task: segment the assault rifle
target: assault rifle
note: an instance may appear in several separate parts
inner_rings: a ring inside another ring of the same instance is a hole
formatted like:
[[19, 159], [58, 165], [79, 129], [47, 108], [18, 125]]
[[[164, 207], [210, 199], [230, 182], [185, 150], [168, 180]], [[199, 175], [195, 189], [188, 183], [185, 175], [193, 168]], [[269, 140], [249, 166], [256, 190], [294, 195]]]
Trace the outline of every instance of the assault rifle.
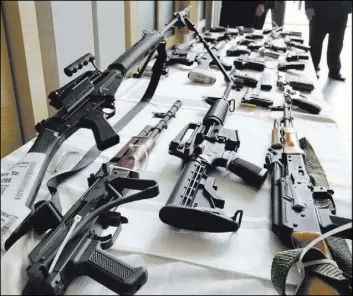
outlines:
[[[284, 295], [286, 278], [290, 268], [296, 262], [301, 262], [302, 274], [303, 279], [296, 293], [298, 295], [351, 295], [352, 257], [346, 242], [340, 238], [352, 239], [352, 224], [350, 219], [336, 216], [336, 208], [332, 196], [334, 192], [328, 188], [328, 184], [321, 166], [312, 148], [305, 138], [298, 140], [296, 132], [293, 127], [293, 118], [291, 114], [291, 107], [288, 103], [283, 105], [283, 118], [280, 122], [275, 119], [272, 134], [272, 143], [266, 156], [266, 168], [270, 171], [271, 181], [271, 201], [272, 231], [289, 247], [295, 249], [282, 252], [275, 257], [272, 264], [271, 279], [276, 289], [280, 295]], [[350, 226], [341, 228], [342, 232], [335, 235], [341, 237], [318, 239], [321, 235], [350, 222]], [[305, 247], [309, 248], [306, 254], [302, 253]]]
[[[241, 210], [236, 211], [233, 217], [228, 217], [218, 210], [224, 208], [224, 200], [218, 195], [214, 177], [209, 177], [209, 172], [216, 167], [222, 167], [237, 175], [250, 185], [260, 188], [266, 178], [267, 170], [259, 167], [239, 157], [237, 153], [240, 143], [237, 130], [225, 129], [223, 125], [232, 101], [228, 99], [232, 90], [234, 83], [204, 40], [199, 38], [225, 77], [227, 85], [223, 97], [209, 97], [205, 100], [211, 106], [203, 119], [203, 123], [189, 123], [170, 144], [169, 153], [183, 159], [183, 170], [165, 206], [160, 210], [159, 216], [163, 223], [176, 227], [195, 231], [220, 232], [236, 231], [240, 227], [243, 213]], [[185, 19], [188, 28], [198, 34], [196, 27], [189, 20]], [[182, 140], [190, 129], [193, 133], [187, 141]]]
[[[121, 225], [129, 221], [119, 213], [111, 210], [121, 204], [141, 199], [154, 198], [159, 192], [157, 183], [152, 180], [139, 179], [139, 170], [154, 147], [157, 138], [163, 130], [167, 128], [168, 123], [175, 115], [183, 103], [177, 101], [168, 112], [158, 115], [162, 118], [156, 126], [146, 126], [138, 135], [134, 137], [107, 163], [103, 164], [100, 170], [95, 174], [91, 174], [88, 180], [89, 188], [84, 194], [69, 210], [57, 225], [46, 225], [47, 229], [52, 229], [29, 254], [31, 265], [26, 269], [28, 281], [23, 291], [23, 295], [61, 295], [74, 278], [85, 275], [90, 277], [118, 294], [135, 294], [147, 280], [147, 270], [142, 267], [134, 268], [121, 261], [104, 251], [112, 246], [120, 233]], [[113, 235], [102, 236], [103, 230], [111, 226], [117, 228]], [[138, 195], [134, 194], [126, 196], [129, 189], [139, 190]], [[76, 235], [69, 234], [76, 229]]]
[[[1, 199], [7, 201], [7, 205], [1, 209], [13, 218], [1, 223], [1, 247], [6, 250], [23, 235], [31, 229], [40, 229], [43, 224], [43, 220], [39, 218], [49, 209], [45, 208], [37, 209], [33, 207], [38, 190], [51, 159], [62, 143], [80, 128], [88, 128], [92, 130], [99, 150], [103, 150], [119, 143], [119, 137], [113, 128], [108, 124], [107, 119], [115, 115], [115, 94], [120, 84], [129, 70], [148, 56], [149, 61], [157, 48], [159, 57], [155, 64], [159, 71], [165, 57], [165, 47], [164, 34], [176, 26], [184, 26], [183, 18], [191, 8], [187, 7], [182, 11], [175, 13], [172, 19], [162, 31], [154, 31], [145, 34], [142, 38], [111, 64], [102, 72], [98, 69], [85, 72], [66, 85], [49, 94], [50, 104], [59, 110], [54, 116], [37, 124], [36, 129], [39, 134], [26, 156], [16, 166], [28, 165], [28, 170], [22, 170], [22, 175], [13, 169], [8, 176], [15, 175], [17, 182], [13, 182], [7, 187], [2, 189]], [[145, 105], [152, 97], [159, 80], [158, 73], [150, 84], [143, 98], [133, 111], [126, 114], [118, 125], [120, 129], [130, 121]], [[64, 69], [65, 73], [70, 76], [76, 72], [89, 62], [93, 62], [94, 58], [91, 54], [86, 54]], [[12, 212], [21, 206], [26, 216], [21, 217], [22, 221]]]

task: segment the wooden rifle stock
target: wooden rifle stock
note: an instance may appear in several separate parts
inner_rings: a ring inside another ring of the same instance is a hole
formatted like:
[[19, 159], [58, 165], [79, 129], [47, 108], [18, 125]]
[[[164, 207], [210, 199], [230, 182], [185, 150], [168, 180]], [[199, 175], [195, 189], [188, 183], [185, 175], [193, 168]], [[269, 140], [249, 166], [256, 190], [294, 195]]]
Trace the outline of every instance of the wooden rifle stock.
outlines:
[[[340, 295], [340, 292], [338, 290], [322, 280], [322, 279], [313, 274], [310, 270], [311, 267], [307, 267], [305, 270], [305, 276], [303, 280], [296, 291], [296, 295]], [[321, 235], [321, 233], [305, 232], [293, 232], [291, 236], [294, 248], [304, 248], [312, 241]], [[328, 259], [332, 259], [330, 252], [327, 245], [323, 239], [322, 241], [318, 242], [314, 247], [320, 250]]]

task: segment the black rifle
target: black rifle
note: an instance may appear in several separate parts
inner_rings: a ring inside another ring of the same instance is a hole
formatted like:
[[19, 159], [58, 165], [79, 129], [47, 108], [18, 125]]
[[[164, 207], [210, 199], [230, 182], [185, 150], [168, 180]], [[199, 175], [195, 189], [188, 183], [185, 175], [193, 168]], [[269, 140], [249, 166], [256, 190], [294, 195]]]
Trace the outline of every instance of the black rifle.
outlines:
[[[290, 105], [284, 103], [283, 110], [283, 118], [280, 123], [275, 119], [272, 134], [272, 143], [266, 156], [266, 166], [271, 177], [271, 204], [272, 230], [289, 248], [293, 248], [299, 252], [316, 238], [338, 226], [351, 222], [352, 220], [336, 216], [336, 208], [332, 196], [334, 191], [321, 185], [317, 186], [308, 172], [306, 165], [310, 163], [306, 158], [306, 154], [300, 146], [293, 124]], [[339, 285], [330, 279], [330, 272], [332, 276], [332, 269], [322, 266], [321, 271], [318, 265], [326, 264], [317, 262], [317, 265], [305, 267], [305, 276], [298, 290], [296, 295], [349, 295], [347, 288], [350, 282], [345, 280], [342, 275]], [[295, 262], [293, 250], [289, 253], [285, 252], [272, 263], [272, 280], [285, 279], [291, 265]], [[334, 241], [328, 246], [327, 240], [321, 240], [306, 254], [311, 256], [304, 256], [310, 261], [326, 258], [331, 258]], [[352, 239], [352, 231], [348, 229], [340, 233], [341, 238]], [[282, 262], [280, 275], [273, 269], [280, 266], [279, 261]], [[341, 243], [335, 255], [344, 249]], [[338, 264], [342, 263], [348, 266], [348, 261], [339, 262], [334, 259]], [[340, 272], [334, 272], [335, 276], [339, 278]], [[314, 162], [311, 149], [311, 165]], [[315, 170], [322, 166], [315, 164]], [[345, 253], [344, 255], [351, 259], [351, 255]], [[279, 291], [277, 284], [276, 288], [280, 294], [284, 291]], [[352, 266], [350, 260], [350, 275]]]
[[[109, 211], [112, 207], [116, 208], [117, 203], [130, 200], [132, 195], [125, 197], [129, 189], [139, 190], [140, 200], [155, 197], [159, 192], [157, 183], [152, 180], [139, 179], [139, 171], [143, 163], [154, 147], [158, 136], [167, 127], [168, 123], [175, 115], [183, 103], [177, 101], [168, 112], [158, 115], [162, 118], [156, 126], [147, 126], [136, 136], [131, 139], [108, 163], [103, 164], [99, 171], [88, 178], [89, 189], [83, 195], [69, 210], [58, 225], [47, 225], [47, 229], [52, 229], [31, 252], [29, 256], [31, 263], [27, 270], [28, 281], [23, 291], [24, 295], [61, 295], [75, 277], [86, 275], [90, 277], [118, 294], [134, 294], [147, 280], [147, 270], [142, 267], [134, 268], [119, 260], [104, 251], [113, 245], [121, 229], [121, 224], [128, 222], [126, 218], [114, 211]], [[76, 218], [83, 219], [77, 224], [81, 229], [64, 247], [60, 253], [59, 247], [67, 236]], [[114, 234], [102, 237], [102, 231], [110, 226], [118, 228]], [[89, 222], [86, 217], [92, 217]], [[54, 256], [57, 261], [53, 262]]]
[[[173, 18], [161, 32], [155, 31], [146, 34], [136, 43], [117, 59], [103, 72], [97, 70], [85, 72], [61, 88], [49, 94], [50, 104], [59, 110], [54, 116], [37, 124], [36, 129], [39, 135], [28, 153], [36, 152], [46, 154], [37, 175], [30, 175], [35, 180], [32, 189], [26, 199], [26, 206], [31, 209], [31, 214], [25, 218], [10, 236], [0, 237], [6, 250], [22, 236], [31, 229], [35, 229], [38, 234], [42, 234], [41, 230], [46, 212], [56, 211], [46, 207], [39, 208], [33, 207], [38, 190], [48, 166], [55, 153], [64, 141], [81, 127], [89, 128], [93, 131], [99, 151], [108, 148], [118, 143], [120, 138], [106, 120], [115, 114], [115, 94], [120, 84], [129, 70], [148, 56], [149, 61], [156, 49], [165, 46], [164, 34], [174, 27], [184, 25], [183, 18], [191, 8], [187, 7], [183, 11], [174, 13]], [[70, 76], [95, 59], [92, 55], [87, 54], [82, 57], [64, 69], [65, 73]], [[143, 107], [137, 104], [137, 110], [133, 109], [122, 118], [122, 124], [126, 125]], [[159, 79], [155, 79], [153, 87], [151, 83], [146, 91], [151, 98]], [[147, 99], [143, 98], [142, 106], [145, 106]], [[105, 109], [112, 111], [104, 114]]]
[[[208, 97], [205, 101], [211, 105], [203, 119], [202, 123], [189, 123], [170, 144], [169, 153], [182, 159], [184, 167], [180, 176], [166, 204], [159, 212], [160, 219], [165, 223], [175, 227], [196, 231], [221, 232], [236, 231], [240, 226], [243, 212], [240, 210], [236, 211], [233, 217], [228, 217], [216, 209], [224, 208], [224, 200], [217, 194], [215, 182], [215, 178], [208, 175], [210, 171], [216, 167], [222, 167], [239, 176], [250, 185], [260, 188], [266, 178], [267, 173], [266, 169], [261, 168], [240, 158], [237, 153], [240, 143], [237, 130], [225, 129], [223, 125], [232, 101], [228, 99], [233, 87], [233, 82], [214, 54], [213, 56], [214, 61], [220, 68], [226, 79], [227, 86], [223, 96], [214, 98]], [[198, 34], [196, 27], [189, 20], [185, 19], [188, 28]], [[189, 139], [185, 141], [182, 140], [189, 130], [193, 131]], [[212, 53], [205, 41], [201, 39], [208, 51]]]

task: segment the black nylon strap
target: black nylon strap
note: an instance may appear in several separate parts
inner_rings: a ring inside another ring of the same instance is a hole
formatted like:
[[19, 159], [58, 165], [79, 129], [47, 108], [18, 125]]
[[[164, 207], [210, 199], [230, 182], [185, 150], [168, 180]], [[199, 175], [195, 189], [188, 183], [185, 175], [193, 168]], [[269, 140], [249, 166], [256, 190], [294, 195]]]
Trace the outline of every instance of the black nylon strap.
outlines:
[[[153, 96], [158, 85], [166, 59], [166, 55], [165, 42], [162, 42], [157, 49], [158, 53], [157, 58], [153, 66], [153, 72], [148, 86], [141, 100], [114, 125], [113, 128], [116, 133], [120, 131], [149, 103]], [[51, 202], [57, 209], [58, 211], [62, 212], [61, 205], [58, 192], [57, 187], [68, 178], [72, 176], [89, 165], [100, 155], [101, 151], [99, 151], [96, 145], [90, 148], [90, 149], [72, 169], [63, 173], [57, 175], [48, 180], [47, 186], [51, 195], [52, 195]]]

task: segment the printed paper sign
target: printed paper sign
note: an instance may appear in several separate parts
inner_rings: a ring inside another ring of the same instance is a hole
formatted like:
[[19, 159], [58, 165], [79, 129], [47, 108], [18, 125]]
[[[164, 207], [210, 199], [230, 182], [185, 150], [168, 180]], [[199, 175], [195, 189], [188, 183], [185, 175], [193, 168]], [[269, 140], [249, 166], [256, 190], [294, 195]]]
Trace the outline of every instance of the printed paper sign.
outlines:
[[11, 234], [30, 213], [30, 209], [25, 206], [22, 201], [7, 199], [1, 201], [1, 248], [5, 251], [4, 245], [6, 241]]
[[30, 214], [30, 209], [26, 205], [28, 198], [45, 158], [45, 154], [41, 153], [28, 153], [7, 172], [1, 174], [1, 247], [4, 251], [4, 245], [6, 240], [13, 232], [24, 220]]
[[28, 153], [7, 172], [1, 174], [1, 201], [8, 199], [21, 201], [25, 204], [36, 179], [40, 169], [44, 161], [45, 154], [41, 153]]

